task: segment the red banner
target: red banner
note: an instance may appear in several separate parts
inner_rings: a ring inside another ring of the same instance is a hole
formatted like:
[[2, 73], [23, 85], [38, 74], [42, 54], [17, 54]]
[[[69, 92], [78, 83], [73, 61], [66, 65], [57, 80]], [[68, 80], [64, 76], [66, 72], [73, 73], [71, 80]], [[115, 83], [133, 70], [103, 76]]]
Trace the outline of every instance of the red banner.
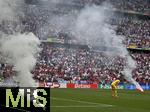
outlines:
[[67, 88], [86, 88], [97, 89], [98, 87], [98, 85], [96, 84], [76, 84], [68, 83], [67, 86]]
[[83, 88], [96, 89], [98, 88], [98, 84], [77, 84], [67, 83], [69, 84], [59, 83], [61, 84], [57, 83], [45, 82], [39, 82], [39, 87], [43, 87], [56, 88]]
[[74, 85], [75, 84], [69, 83], [67, 84], [67, 88], [75, 88]]

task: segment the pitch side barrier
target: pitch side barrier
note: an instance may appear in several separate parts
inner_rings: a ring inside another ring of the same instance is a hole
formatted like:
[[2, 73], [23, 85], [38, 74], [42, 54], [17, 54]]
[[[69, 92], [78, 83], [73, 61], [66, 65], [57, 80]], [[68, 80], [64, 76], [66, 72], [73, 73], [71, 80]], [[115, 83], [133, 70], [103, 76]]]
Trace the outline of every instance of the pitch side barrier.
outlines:
[[[136, 86], [132, 84], [120, 84], [119, 86], [118, 84], [118, 89], [132, 90], [136, 90]], [[111, 85], [109, 84], [99, 84], [99, 89], [111, 89]], [[150, 90], [150, 84], [142, 84], [141, 87], [145, 90]]]
[[[39, 82], [39, 87], [55, 88], [75, 88], [73, 89], [77, 88], [81, 88], [94, 89], [111, 89], [111, 85], [109, 84], [95, 84], [97, 83], [93, 84], [80, 84], [66, 83], [51, 82]], [[131, 84], [120, 84], [119, 86], [118, 84], [118, 89], [135, 90], [136, 89], [135, 85]], [[142, 84], [141, 87], [145, 90], [150, 90], [150, 84]]]

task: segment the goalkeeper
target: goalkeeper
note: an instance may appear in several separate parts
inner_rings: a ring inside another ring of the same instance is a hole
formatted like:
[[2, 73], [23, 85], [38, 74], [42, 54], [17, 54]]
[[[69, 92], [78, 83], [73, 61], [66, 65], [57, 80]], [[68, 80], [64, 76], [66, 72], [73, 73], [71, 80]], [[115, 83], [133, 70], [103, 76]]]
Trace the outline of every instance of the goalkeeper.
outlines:
[[112, 97], [118, 97], [117, 92], [117, 85], [119, 84], [120, 80], [116, 79], [118, 80], [113, 81], [111, 84], [112, 93]]

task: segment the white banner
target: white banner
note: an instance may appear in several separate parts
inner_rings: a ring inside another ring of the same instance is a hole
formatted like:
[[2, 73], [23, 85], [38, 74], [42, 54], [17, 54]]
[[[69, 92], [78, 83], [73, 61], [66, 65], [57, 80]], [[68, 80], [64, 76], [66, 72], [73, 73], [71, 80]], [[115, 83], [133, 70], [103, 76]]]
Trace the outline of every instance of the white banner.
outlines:
[[62, 83], [52, 82], [44, 82], [40, 84], [44, 86], [44, 87], [57, 88], [67, 88], [67, 84], [66, 83]]

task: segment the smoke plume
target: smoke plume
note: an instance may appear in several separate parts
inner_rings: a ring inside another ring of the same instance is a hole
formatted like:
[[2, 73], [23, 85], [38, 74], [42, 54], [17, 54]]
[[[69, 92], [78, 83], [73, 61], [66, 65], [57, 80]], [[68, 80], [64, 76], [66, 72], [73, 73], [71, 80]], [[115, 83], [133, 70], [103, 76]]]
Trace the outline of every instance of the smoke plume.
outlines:
[[74, 28], [73, 33], [76, 37], [80, 38], [80, 41], [86, 41], [87, 44], [91, 46], [105, 46], [109, 48], [113, 48], [113, 49], [110, 54], [110, 56], [120, 56], [126, 59], [126, 64], [123, 71], [126, 79], [130, 82], [134, 84], [137, 88], [141, 88], [139, 84], [132, 78], [132, 72], [136, 67], [136, 63], [129, 54], [127, 50], [125, 45], [123, 43], [125, 38], [123, 36], [119, 36], [116, 34], [114, 26], [111, 25], [106, 22], [107, 19], [109, 22], [110, 17], [107, 15], [113, 15], [108, 13], [111, 13], [105, 10], [105, 6], [101, 7], [97, 6], [93, 5], [95, 6], [86, 7], [81, 11], [77, 18], [77, 20]]
[[[116, 16], [115, 14], [110, 11], [106, 10], [111, 6], [105, 3], [100, 6], [94, 5], [87, 5], [83, 8], [80, 10], [69, 10], [71, 11], [66, 14], [58, 15], [57, 14], [52, 17], [49, 18], [49, 24], [51, 28], [56, 34], [60, 32], [64, 32], [69, 35], [75, 38], [79, 44], [86, 44], [90, 46], [91, 48], [97, 46], [101, 47], [105, 46], [109, 49], [105, 49], [105, 51], [109, 50], [110, 52], [109, 48], [114, 49], [109, 53], [111, 58], [113, 56], [114, 57], [119, 56], [124, 58], [126, 63], [126, 64], [124, 68], [123, 73], [126, 79], [131, 83], [132, 83], [138, 88], [142, 89], [138, 83], [132, 78], [132, 72], [136, 67], [136, 63], [132, 58], [128, 52], [126, 48], [126, 45], [123, 44], [125, 37], [120, 35], [117, 35], [116, 32], [116, 26], [112, 26], [111, 24], [108, 24], [108, 21], [112, 18], [110, 17]], [[63, 3], [66, 4], [66, 2]]]
[[18, 21], [18, 18], [21, 16], [23, 16], [23, 11], [22, 13], [23, 9], [22, 7], [24, 4], [24, 0], [0, 0], [0, 23], [5, 20], [6, 21]]
[[[20, 26], [20, 17], [23, 17], [24, 13], [23, 14], [24, 6], [23, 8], [24, 2], [24, 0], [0, 0], [0, 24], [2, 24], [2, 28], [0, 34], [0, 51], [3, 59], [7, 64], [12, 65], [17, 73], [16, 79], [20, 84], [20, 86], [25, 87], [37, 87], [37, 83], [33, 80], [33, 74], [31, 74], [31, 71], [34, 67], [36, 63], [36, 56], [40, 49], [39, 48], [40, 41], [39, 40], [33, 33], [27, 33], [21, 34], [18, 29], [18, 31], [15, 31], [13, 28], [16, 23]], [[8, 24], [6, 23], [10, 23], [9, 26], [4, 24]], [[11, 31], [11, 33], [8, 32]]]
[[37, 37], [31, 33], [27, 33], [29, 34], [21, 34], [11, 35], [7, 37], [1, 39], [1, 50], [2, 54], [6, 57], [6, 62], [11, 65], [13, 65], [15, 70], [19, 73], [17, 75], [17, 79], [20, 83], [20, 86], [25, 87], [32, 87], [36, 86], [36, 84], [32, 77], [34, 76], [31, 74], [31, 70], [32, 70], [36, 63], [36, 55], [39, 51], [38, 47], [40, 43]]
[[[136, 66], [135, 62], [131, 57], [128, 52], [125, 45], [123, 44], [124, 38], [123, 36], [118, 36], [115, 31], [115, 27], [107, 23], [112, 16], [115, 16], [112, 12], [105, 10], [111, 6], [112, 9], [112, 6], [105, 3], [100, 6], [94, 5], [86, 5], [85, 7], [81, 7], [77, 5], [75, 5], [75, 0], [42, 0], [40, 1], [39, 2], [40, 6], [40, 10], [48, 10], [49, 14], [48, 13], [48, 18], [46, 17], [44, 21], [44, 25], [43, 26], [37, 29], [43, 29], [41, 33], [41, 36], [43, 31], [45, 36], [46, 35], [53, 33], [52, 32], [57, 35], [58, 33], [63, 32], [69, 35], [75, 39], [76, 39], [77, 43], [82, 44], [86, 44], [90, 46], [91, 48], [97, 46], [101, 47], [105, 46], [107, 47], [106, 52], [110, 48], [114, 49], [110, 52], [110, 57], [114, 56], [120, 56], [126, 59], [126, 64], [124, 68], [124, 74], [126, 79], [130, 82], [136, 85], [136, 87], [140, 88], [140, 86], [132, 77], [132, 71]], [[35, 36], [31, 34], [19, 34], [15, 35], [11, 35], [12, 39], [6, 41], [4, 40], [5, 45], [1, 45], [5, 54], [6, 50], [9, 57], [10, 56], [8, 60], [7, 61], [15, 66], [17, 71], [21, 74], [19, 78], [22, 79], [22, 76], [26, 74], [30, 74], [30, 80], [32, 80], [31, 77], [30, 71], [35, 63], [35, 59], [33, 55], [36, 54], [36, 50], [32, 49], [33, 48], [37, 48], [37, 46], [39, 42], [34, 38]], [[6, 0], [0, 0], [0, 3], [4, 4], [7, 9], [6, 12], [1, 10], [0, 9], [1, 20], [8, 18], [8, 19], [12, 16], [14, 17], [19, 14], [17, 11], [15, 12], [16, 7], [12, 10], [6, 2], [3, 2]], [[39, 9], [39, 6], [33, 6], [31, 5], [32, 12], [34, 12], [34, 7], [36, 11], [37, 10]], [[21, 41], [23, 46], [19, 48], [15, 46], [20, 45]], [[33, 41], [25, 37], [33, 37]], [[6, 46], [7, 45], [12, 45], [10, 48]], [[34, 47], [32, 45], [32, 41], [34, 44], [35, 42]], [[28, 49], [27, 45], [31, 46]], [[14, 45], [14, 49], [12, 49], [11, 48]], [[27, 50], [31, 51], [30, 52], [30, 53], [26, 51]], [[13, 40], [17, 40], [19, 42], [17, 42]], [[14, 51], [15, 48], [16, 52], [11, 52]], [[6, 15], [12, 15], [10, 16], [6, 17], [8, 16]], [[36, 16], [38, 11], [35, 14]], [[24, 65], [26, 66], [24, 69]], [[74, 8], [77, 7], [79, 8]]]

